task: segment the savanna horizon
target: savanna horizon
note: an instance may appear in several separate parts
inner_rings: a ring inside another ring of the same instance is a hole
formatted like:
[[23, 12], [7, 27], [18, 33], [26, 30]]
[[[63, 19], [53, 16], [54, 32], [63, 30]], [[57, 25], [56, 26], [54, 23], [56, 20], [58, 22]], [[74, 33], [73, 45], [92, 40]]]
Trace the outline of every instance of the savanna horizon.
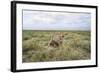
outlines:
[[[91, 34], [90, 30], [23, 30], [22, 33], [22, 40], [23, 38], [22, 43], [23, 50], [22, 53], [23, 51], [22, 60], [24, 62], [28, 62], [26, 63], [33, 62], [44, 62], [49, 61], [47, 62], [52, 61], [62, 61], [77, 60], [86, 60], [91, 59], [91, 44], [90, 46], [91, 42]], [[52, 49], [48, 49], [51, 47], [49, 46], [48, 48], [48, 44], [51, 39], [52, 35], [53, 35], [58, 32], [62, 32], [60, 33], [64, 32], [64, 37], [62, 45], [61, 45], [57, 47], [52, 47]]]

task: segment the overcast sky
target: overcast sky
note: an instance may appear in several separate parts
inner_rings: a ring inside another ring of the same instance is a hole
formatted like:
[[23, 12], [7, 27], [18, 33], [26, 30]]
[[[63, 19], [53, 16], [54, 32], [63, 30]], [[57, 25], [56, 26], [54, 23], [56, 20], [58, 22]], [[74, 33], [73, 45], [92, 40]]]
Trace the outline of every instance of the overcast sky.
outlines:
[[89, 13], [78, 13], [64, 12], [52, 12], [38, 11], [29, 11], [23, 10], [23, 29], [26, 30], [90, 30], [91, 20], [91, 14]]

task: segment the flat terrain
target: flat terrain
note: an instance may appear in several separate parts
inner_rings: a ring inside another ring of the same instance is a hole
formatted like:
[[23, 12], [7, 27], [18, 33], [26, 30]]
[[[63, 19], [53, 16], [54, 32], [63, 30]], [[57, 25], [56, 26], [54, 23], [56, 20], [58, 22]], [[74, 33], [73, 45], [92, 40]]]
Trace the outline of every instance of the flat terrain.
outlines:
[[90, 59], [91, 51], [91, 47], [90, 43], [91, 45], [90, 41], [91, 43], [90, 39], [91, 35], [90, 36], [90, 31], [60, 31], [65, 33], [64, 37], [65, 35], [63, 42], [63, 44], [56, 48], [51, 47], [53, 48], [48, 47], [48, 44], [50, 40], [52, 35], [54, 35], [55, 32], [57, 32], [57, 31], [53, 32], [55, 31], [40, 31], [27, 30], [23, 30], [22, 43], [22, 49], [23, 47], [22, 53], [23, 53], [22, 57], [22, 61], [25, 62], [29, 63], [30, 62], [38, 62], [53, 61], [63, 61], [67, 60], [65, 61], [70, 60], [85, 60]]

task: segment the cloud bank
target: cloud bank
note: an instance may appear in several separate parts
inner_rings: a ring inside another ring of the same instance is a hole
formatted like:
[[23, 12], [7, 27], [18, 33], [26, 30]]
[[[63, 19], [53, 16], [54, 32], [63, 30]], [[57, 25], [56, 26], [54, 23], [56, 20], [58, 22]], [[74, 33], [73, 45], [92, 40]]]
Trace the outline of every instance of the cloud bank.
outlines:
[[23, 10], [23, 29], [26, 30], [90, 30], [91, 24], [91, 14], [89, 13], [75, 13], [65, 12], [67, 13], [63, 12], [51, 12], [47, 11], [49, 12], [41, 11], [29, 11]]

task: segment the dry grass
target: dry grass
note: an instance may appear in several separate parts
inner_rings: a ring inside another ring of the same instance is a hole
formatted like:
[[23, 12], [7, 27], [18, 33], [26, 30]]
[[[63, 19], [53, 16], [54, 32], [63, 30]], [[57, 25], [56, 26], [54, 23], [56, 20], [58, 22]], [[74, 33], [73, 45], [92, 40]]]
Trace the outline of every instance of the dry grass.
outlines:
[[64, 39], [63, 44], [56, 48], [54, 48], [48, 47], [48, 43], [50, 40], [52, 34], [53, 36], [54, 32], [48, 32], [50, 31], [45, 32], [41, 31], [43, 32], [38, 31], [24, 30], [23, 33], [23, 45], [22, 43], [23, 49], [23, 54], [22, 59], [23, 57], [23, 62], [37, 62], [52, 61], [57, 61], [72, 60], [83, 60], [90, 59], [91, 50], [90, 43], [90, 32], [88, 31], [68, 31], [64, 32], [65, 34], [65, 35]]

